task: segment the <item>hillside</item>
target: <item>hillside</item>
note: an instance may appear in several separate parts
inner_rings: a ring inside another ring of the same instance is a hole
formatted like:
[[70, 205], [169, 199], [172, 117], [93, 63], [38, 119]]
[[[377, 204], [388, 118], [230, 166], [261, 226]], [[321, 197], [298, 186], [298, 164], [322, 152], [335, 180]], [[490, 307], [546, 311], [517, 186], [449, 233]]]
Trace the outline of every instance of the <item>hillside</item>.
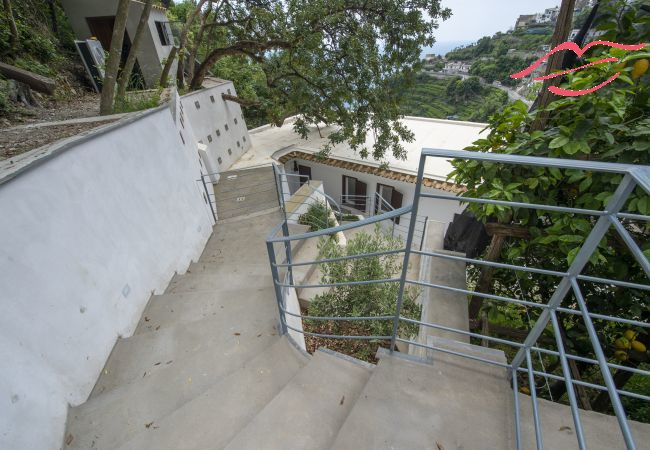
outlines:
[[475, 76], [462, 81], [459, 76], [446, 79], [440, 79], [425, 73], [421, 73], [416, 76], [414, 86], [403, 89], [401, 111], [406, 115], [445, 119], [450, 118], [467, 121], [484, 122], [495, 112], [501, 110], [508, 102], [508, 95], [500, 89], [482, 84]]

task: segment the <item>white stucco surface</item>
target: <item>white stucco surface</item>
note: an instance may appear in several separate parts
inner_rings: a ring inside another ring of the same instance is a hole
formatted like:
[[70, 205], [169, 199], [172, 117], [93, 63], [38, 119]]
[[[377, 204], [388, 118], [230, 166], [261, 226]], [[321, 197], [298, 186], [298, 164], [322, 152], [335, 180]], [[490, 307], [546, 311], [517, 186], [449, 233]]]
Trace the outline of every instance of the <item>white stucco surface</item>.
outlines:
[[222, 97], [223, 93], [237, 96], [233, 83], [229, 81], [211, 78], [204, 83], [211, 88], [190, 93], [182, 97], [183, 110], [190, 122], [197, 140], [205, 146], [205, 151], [209, 161], [207, 165], [215, 172], [222, 172], [227, 170], [250, 148], [251, 142], [248, 130], [239, 104], [231, 101], [225, 101]]
[[[403, 142], [407, 155], [405, 160], [397, 159], [392, 155], [386, 155], [385, 161], [392, 170], [416, 175], [422, 148], [433, 148], [453, 150], [462, 150], [478, 139], [486, 125], [481, 123], [466, 122], [406, 116], [402, 121], [414, 134], [415, 138], [413, 142]], [[316, 128], [311, 126], [308, 139], [303, 139], [293, 131], [293, 120], [288, 120], [281, 128], [267, 125], [250, 131], [252, 146], [233, 167], [241, 168], [270, 162], [285, 153], [294, 150], [310, 153], [318, 153], [326, 141], [327, 134], [333, 130], [329, 127], [321, 128], [322, 139]], [[370, 158], [363, 159], [351, 149], [347, 143], [341, 143], [332, 150], [330, 156], [335, 159], [360, 163], [370, 166], [378, 167], [381, 163]], [[451, 170], [451, 166], [448, 161], [442, 158], [429, 158], [425, 167], [425, 175], [431, 178], [444, 180]], [[374, 143], [373, 133], [369, 133], [366, 144], [370, 149]]]
[[132, 333], [152, 292], [161, 292], [175, 272], [184, 272], [192, 260], [198, 258], [211, 232], [212, 219], [198, 180], [201, 169], [196, 144], [187, 138], [184, 146], [169, 108], [163, 108], [139, 117], [116, 123], [93, 135], [59, 145], [59, 150], [37, 152], [42, 158], [12, 177], [5, 165], [0, 174], [0, 332], [0, 399], [0, 449], [55, 449], [61, 446], [68, 404], [77, 405], [86, 400], [117, 338]]

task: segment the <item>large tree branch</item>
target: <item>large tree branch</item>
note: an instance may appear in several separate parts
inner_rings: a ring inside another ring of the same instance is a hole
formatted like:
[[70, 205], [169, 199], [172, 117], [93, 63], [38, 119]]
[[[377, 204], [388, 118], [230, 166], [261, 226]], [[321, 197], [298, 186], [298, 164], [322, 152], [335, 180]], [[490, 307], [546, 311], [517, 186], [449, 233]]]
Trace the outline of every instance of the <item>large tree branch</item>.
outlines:
[[261, 101], [249, 100], [239, 97], [227, 94], [222, 94], [222, 99], [225, 101], [231, 101], [237, 103], [243, 107], [252, 107], [261, 105]]

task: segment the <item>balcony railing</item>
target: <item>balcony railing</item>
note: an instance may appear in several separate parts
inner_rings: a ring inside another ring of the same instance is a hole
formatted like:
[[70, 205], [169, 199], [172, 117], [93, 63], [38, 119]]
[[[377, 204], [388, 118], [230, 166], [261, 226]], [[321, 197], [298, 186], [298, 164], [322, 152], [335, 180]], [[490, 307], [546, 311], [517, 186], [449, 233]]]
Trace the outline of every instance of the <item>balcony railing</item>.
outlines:
[[[650, 324], [638, 316], [616, 317], [590, 311], [583, 294], [585, 283], [614, 287], [648, 294], [650, 285], [630, 281], [604, 278], [583, 273], [591, 256], [610, 229], [614, 229], [643, 272], [650, 277], [650, 263], [622, 221], [643, 223], [650, 220], [650, 216], [627, 213], [623, 209], [632, 192], [638, 187], [650, 196], [650, 167], [585, 161], [472, 152], [425, 149], [421, 155], [413, 204], [349, 224], [308, 233], [289, 235], [286, 225], [282, 223], [274, 228], [266, 240], [282, 329], [286, 334], [289, 330], [307, 335], [329, 338], [390, 341], [390, 352], [395, 352], [397, 342], [507, 368], [511, 380], [514, 402], [514, 426], [517, 448], [522, 448], [519, 382], [520, 373], [529, 384], [537, 449], [544, 448], [535, 378], [564, 382], [579, 449], [587, 448], [576, 391], [583, 388], [607, 392], [620, 429], [622, 439], [628, 449], [637, 449], [621, 398], [626, 397], [649, 402], [650, 396], [618, 388], [610, 370], [624, 371], [645, 377], [650, 376], [650, 371], [609, 361], [595, 325], [624, 324], [648, 331]], [[493, 205], [513, 209], [529, 209], [589, 217], [593, 222], [593, 227], [565, 271], [494, 262], [423, 249], [417, 250], [413, 245], [417, 221], [410, 220], [403, 248], [299, 263], [293, 263], [288, 259], [277, 261], [275, 245], [290, 246], [291, 242], [331, 235], [371, 224], [387, 223], [405, 215], [416, 217], [420, 203], [429, 199]], [[428, 158], [462, 159], [503, 165], [577, 170], [623, 176], [603, 210], [596, 210], [549, 204], [540, 204], [484, 198], [459, 197], [422, 191], [423, 171]], [[537, 310], [539, 315], [522, 341], [494, 337], [490, 335], [404, 317], [401, 313], [406, 286], [449, 291], [483, 298], [499, 304], [520, 306]], [[457, 260], [476, 266], [549, 277], [558, 280], [548, 298], [516, 298], [410, 279], [407, 275], [411, 255]], [[365, 317], [326, 317], [308, 316], [287, 310], [287, 296], [290, 289], [348, 286], [387, 283], [399, 283], [399, 289], [393, 314]], [[384, 256], [403, 254], [401, 272], [393, 278], [307, 285], [294, 285], [291, 275], [292, 269], [299, 265], [318, 265], [333, 262]], [[471, 354], [427, 344], [399, 335], [399, 324], [414, 324], [422, 328], [442, 330], [511, 348], [510, 359], [506, 364]], [[288, 324], [287, 317], [321, 321], [392, 321], [392, 334], [380, 336], [336, 335], [309, 332]], [[590, 357], [577, 355], [564, 345], [558, 314], [568, 314], [580, 317], [592, 349]], [[586, 382], [573, 376], [569, 367], [573, 361], [599, 368], [602, 382]], [[535, 367], [533, 355], [549, 355], [558, 358], [560, 370], [556, 374]], [[555, 342], [553, 348], [539, 344], [540, 338], [550, 325]], [[570, 296], [574, 300], [569, 304], [566, 300]]]

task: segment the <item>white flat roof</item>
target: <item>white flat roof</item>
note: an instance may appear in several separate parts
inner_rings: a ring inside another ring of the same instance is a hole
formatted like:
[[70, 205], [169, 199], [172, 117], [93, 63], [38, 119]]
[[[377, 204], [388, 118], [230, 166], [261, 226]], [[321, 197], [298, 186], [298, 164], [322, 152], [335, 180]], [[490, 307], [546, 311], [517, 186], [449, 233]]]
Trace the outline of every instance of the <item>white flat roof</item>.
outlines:
[[[487, 124], [406, 116], [402, 121], [414, 134], [414, 142], [402, 142], [407, 154], [406, 160], [398, 160], [391, 154], [387, 154], [385, 160], [392, 170], [416, 175], [422, 148], [461, 150], [477, 140]], [[311, 127], [307, 140], [303, 139], [293, 131], [293, 120], [287, 120], [282, 127], [267, 125], [250, 131], [251, 147], [231, 168], [239, 169], [275, 161], [284, 154], [294, 151], [309, 153], [318, 153], [327, 141], [326, 137], [333, 127], [321, 128], [322, 139], [315, 125]], [[330, 156], [335, 159], [377, 167], [382, 163], [374, 160], [371, 156], [365, 160], [352, 150], [346, 142], [338, 145], [331, 151]], [[429, 158], [425, 167], [425, 175], [431, 178], [444, 180], [453, 168], [447, 160], [440, 158]], [[370, 150], [375, 140], [370, 132], [366, 144]]]

